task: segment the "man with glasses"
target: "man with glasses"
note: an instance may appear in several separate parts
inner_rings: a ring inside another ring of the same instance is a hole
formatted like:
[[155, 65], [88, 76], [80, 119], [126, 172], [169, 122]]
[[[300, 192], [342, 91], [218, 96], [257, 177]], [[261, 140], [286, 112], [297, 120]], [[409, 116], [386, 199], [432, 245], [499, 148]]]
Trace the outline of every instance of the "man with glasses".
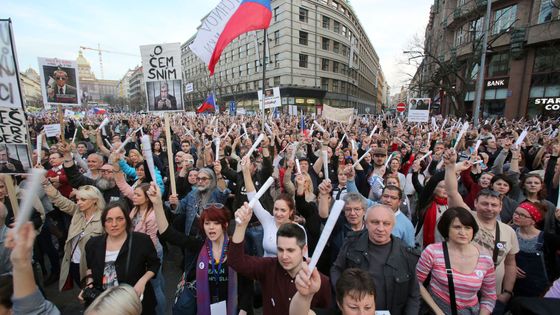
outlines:
[[[496, 291], [498, 294], [498, 299], [493, 314], [502, 314], [506, 305], [512, 297], [512, 293], [516, 278], [517, 269], [515, 256], [519, 251], [519, 245], [515, 232], [510, 226], [499, 221], [497, 218], [502, 208], [502, 200], [499, 192], [488, 189], [482, 189], [478, 194], [475, 200], [474, 205], [476, 212], [475, 217], [479, 226], [479, 231], [475, 236], [473, 241], [479, 249], [487, 252], [492, 255], [496, 271]], [[471, 210], [458, 192], [458, 184], [456, 174], [456, 167], [457, 153], [453, 150], [448, 150], [444, 155], [446, 165], [445, 170], [445, 181], [447, 192], [448, 207], [459, 207]]]
[[49, 84], [47, 89], [48, 99], [49, 102], [62, 103], [77, 103], [77, 89], [71, 85], [67, 84], [68, 78], [67, 72], [59, 68], [53, 72], [52, 80], [53, 78], [56, 84]]

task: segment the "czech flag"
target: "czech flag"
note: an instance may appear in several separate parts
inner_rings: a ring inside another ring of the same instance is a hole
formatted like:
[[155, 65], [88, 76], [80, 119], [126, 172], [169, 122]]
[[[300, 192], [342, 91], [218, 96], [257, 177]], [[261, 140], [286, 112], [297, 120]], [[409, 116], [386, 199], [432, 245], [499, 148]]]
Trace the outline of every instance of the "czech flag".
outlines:
[[211, 75], [213, 75], [215, 66], [218, 62], [222, 52], [227, 46], [232, 41], [240, 35], [247, 32], [261, 29], [265, 29], [269, 27], [272, 15], [270, 0], [222, 0], [218, 6], [211, 11], [198, 29], [197, 35], [194, 41], [189, 47], [193, 52], [207, 64]]
[[213, 94], [210, 94], [206, 100], [202, 105], [197, 108], [197, 113], [202, 113], [208, 111], [212, 111], [212, 110], [216, 111], [216, 105]]
[[93, 109], [93, 114], [100, 115], [106, 114], [106, 110], [104, 109], [99, 108], [95, 107]]

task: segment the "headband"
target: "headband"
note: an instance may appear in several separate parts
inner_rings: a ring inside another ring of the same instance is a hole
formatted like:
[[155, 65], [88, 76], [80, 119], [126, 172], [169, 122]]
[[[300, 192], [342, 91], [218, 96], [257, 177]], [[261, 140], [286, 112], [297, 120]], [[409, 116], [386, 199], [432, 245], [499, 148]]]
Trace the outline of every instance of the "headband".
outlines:
[[543, 218], [542, 219], [542, 215], [538, 209], [535, 205], [529, 202], [524, 202], [517, 206], [528, 211], [531, 217], [536, 223], [540, 222]]

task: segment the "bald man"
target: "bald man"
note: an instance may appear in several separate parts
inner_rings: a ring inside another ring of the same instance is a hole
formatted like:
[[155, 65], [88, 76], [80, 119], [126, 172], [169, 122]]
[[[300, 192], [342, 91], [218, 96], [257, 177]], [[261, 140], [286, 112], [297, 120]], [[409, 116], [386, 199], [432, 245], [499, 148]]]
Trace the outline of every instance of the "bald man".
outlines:
[[392, 314], [418, 314], [420, 305], [419, 285], [415, 277], [415, 270], [418, 257], [401, 239], [392, 236], [392, 231], [395, 224], [395, 216], [393, 210], [385, 205], [375, 205], [367, 209], [366, 218], [366, 230], [353, 237], [348, 237], [339, 254], [331, 270], [331, 283], [336, 283], [345, 269], [350, 268], [359, 268], [368, 272], [374, 281], [377, 294], [375, 298], [376, 310], [388, 310]]

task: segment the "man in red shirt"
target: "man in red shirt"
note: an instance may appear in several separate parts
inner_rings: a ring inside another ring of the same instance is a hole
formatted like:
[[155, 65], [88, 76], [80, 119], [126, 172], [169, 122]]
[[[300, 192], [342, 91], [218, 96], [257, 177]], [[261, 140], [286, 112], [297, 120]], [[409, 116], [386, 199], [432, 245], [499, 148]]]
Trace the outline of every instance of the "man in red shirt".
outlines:
[[[277, 247], [278, 257], [257, 257], [246, 255], [244, 251], [244, 241], [245, 231], [252, 215], [252, 211], [246, 202], [236, 213], [238, 220], [229, 248], [228, 257], [228, 264], [238, 273], [246, 277], [260, 282], [262, 289], [263, 314], [289, 314], [289, 307], [291, 299], [297, 291], [295, 284], [295, 277], [304, 265], [304, 255], [307, 251], [306, 234], [303, 227], [294, 223], [287, 223], [280, 226], [277, 233]], [[311, 302], [312, 307], [328, 308], [331, 303], [331, 294], [329, 278], [321, 273], [321, 286]]]
[[72, 188], [69, 183], [66, 174], [62, 165], [63, 161], [62, 154], [58, 152], [50, 153], [49, 162], [52, 167], [47, 172], [46, 177], [48, 178], [55, 188], [57, 188], [64, 197], [69, 198]]

